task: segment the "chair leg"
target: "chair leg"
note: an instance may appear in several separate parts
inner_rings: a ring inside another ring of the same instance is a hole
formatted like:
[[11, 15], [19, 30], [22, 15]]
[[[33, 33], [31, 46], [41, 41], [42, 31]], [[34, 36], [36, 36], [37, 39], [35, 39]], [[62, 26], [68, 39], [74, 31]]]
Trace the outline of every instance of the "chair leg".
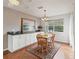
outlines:
[[54, 49], [54, 42], [52, 46]]
[[42, 48], [42, 54], [43, 52], [43, 46]]
[[48, 47], [46, 47], [46, 52], [48, 52]]

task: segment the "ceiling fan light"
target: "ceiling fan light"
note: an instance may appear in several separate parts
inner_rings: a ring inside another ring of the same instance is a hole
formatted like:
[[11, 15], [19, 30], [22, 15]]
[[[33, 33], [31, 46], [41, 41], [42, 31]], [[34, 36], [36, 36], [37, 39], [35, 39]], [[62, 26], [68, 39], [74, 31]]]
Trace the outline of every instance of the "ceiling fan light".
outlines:
[[20, 4], [19, 1], [16, 1], [15, 5], [18, 6]]
[[19, 1], [15, 0], [9, 0], [9, 2], [13, 5], [19, 6], [17, 5], [19, 5]]

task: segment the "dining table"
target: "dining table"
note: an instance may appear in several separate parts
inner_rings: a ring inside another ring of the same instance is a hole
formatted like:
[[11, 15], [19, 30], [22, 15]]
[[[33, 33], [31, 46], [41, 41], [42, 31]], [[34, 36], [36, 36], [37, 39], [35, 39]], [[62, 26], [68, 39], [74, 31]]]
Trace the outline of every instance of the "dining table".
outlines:
[[[47, 44], [46, 47], [49, 46], [47, 47], [51, 48], [54, 46], [54, 40], [51, 39], [53, 39], [55, 34], [51, 33], [41, 33], [37, 35], [37, 39], [39, 39], [38, 42], [40, 41], [41, 43], [40, 39], [41, 41], [41, 39], [46, 41], [48, 43], [41, 42], [43, 43], [38, 44], [38, 46], [40, 45], [43, 46], [41, 44], [45, 43], [44, 44], [44, 45]], [[52, 45], [53, 45], [53, 46], [52, 47]], [[48, 49], [49, 48], [47, 48], [47, 49]]]
[[47, 38], [48, 43], [50, 40], [51, 42], [51, 37], [55, 36], [55, 34], [53, 33], [40, 33], [40, 36], [44, 38]]

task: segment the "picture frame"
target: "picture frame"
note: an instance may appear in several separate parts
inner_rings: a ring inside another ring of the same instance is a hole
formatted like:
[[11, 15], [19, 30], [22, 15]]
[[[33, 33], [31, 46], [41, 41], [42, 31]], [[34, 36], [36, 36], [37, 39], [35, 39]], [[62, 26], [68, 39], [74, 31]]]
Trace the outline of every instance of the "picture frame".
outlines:
[[34, 32], [35, 30], [35, 20], [26, 18], [21, 18], [21, 32], [22, 34], [28, 32]]

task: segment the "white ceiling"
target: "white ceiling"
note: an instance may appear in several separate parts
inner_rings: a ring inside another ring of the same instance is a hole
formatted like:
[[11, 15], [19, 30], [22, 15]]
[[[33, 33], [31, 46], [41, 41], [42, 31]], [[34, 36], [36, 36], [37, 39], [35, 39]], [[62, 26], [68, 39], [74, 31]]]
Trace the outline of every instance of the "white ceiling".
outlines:
[[[18, 0], [20, 1], [20, 5], [18, 6], [12, 6], [11, 3], [10, 5], [8, 0], [7, 0], [3, 0], [3, 3], [5, 7], [7, 7], [20, 11], [34, 16], [39, 17], [43, 17], [44, 13], [44, 9], [45, 9], [48, 11], [46, 12], [47, 16], [51, 17], [50, 16], [60, 15], [61, 14], [70, 13], [74, 11], [74, 0]], [[42, 9], [38, 9], [38, 7], [42, 7], [40, 6], [44, 7]]]

